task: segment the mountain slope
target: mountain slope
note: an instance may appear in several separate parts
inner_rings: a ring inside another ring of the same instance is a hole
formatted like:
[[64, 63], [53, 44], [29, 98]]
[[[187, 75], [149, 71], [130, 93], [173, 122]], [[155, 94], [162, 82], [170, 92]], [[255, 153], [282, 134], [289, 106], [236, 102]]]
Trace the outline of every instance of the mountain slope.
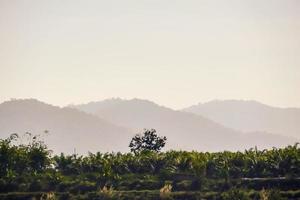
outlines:
[[131, 138], [134, 134], [127, 129], [112, 124], [98, 117], [70, 108], [61, 108], [46, 104], [32, 99], [27, 100], [16, 100], [5, 102], [0, 105], [0, 137], [2, 138], [6, 137], [10, 134], [16, 132], [20, 134], [28, 131], [34, 134], [39, 134], [46, 130], [50, 131], [50, 135], [45, 137], [45, 141], [56, 153], [61, 152], [73, 153], [75, 147], [78, 153], [86, 153], [89, 151], [115, 151], [119, 150], [124, 151], [128, 151], [128, 144]]
[[73, 106], [83, 111], [92, 113], [111, 122], [112, 123], [133, 128], [137, 131], [146, 128], [155, 128], [159, 134], [167, 136], [168, 140], [167, 144], [167, 148], [190, 150], [207, 150], [211, 151], [226, 150], [232, 150], [248, 148], [256, 145], [265, 148], [265, 147], [280, 146], [288, 144], [292, 144], [297, 141], [293, 139], [280, 136], [263, 133], [247, 134], [227, 128], [208, 119], [197, 115], [185, 112], [177, 111], [164, 107], [158, 105], [152, 102], [145, 100], [134, 99], [130, 100], [115, 99], [93, 102], [94, 103]]
[[195, 105], [182, 110], [203, 116], [224, 125], [238, 130], [247, 131], [264, 131], [282, 135], [295, 137], [300, 138], [300, 108], [281, 108], [271, 107], [260, 103], [255, 101], [226, 100], [227, 101], [212, 101], [207, 103]]

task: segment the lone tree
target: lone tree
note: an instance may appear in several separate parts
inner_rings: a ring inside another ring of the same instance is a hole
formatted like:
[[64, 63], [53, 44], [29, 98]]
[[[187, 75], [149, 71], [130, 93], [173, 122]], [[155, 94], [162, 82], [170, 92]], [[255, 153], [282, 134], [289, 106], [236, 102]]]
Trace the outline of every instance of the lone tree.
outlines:
[[143, 134], [138, 134], [133, 137], [129, 145], [131, 152], [133, 152], [136, 154], [143, 151], [151, 151], [158, 152], [165, 146], [167, 138], [165, 136], [161, 137], [156, 134], [156, 130], [154, 129], [149, 129], [151, 130], [145, 129], [144, 129], [142, 133]]

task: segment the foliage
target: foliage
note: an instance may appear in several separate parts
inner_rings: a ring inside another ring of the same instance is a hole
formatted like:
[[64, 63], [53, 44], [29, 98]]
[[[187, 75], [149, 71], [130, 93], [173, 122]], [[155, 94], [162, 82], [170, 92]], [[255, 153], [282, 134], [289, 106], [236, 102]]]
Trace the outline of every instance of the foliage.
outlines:
[[45, 170], [50, 166], [51, 162], [51, 158], [50, 156], [51, 152], [44, 143], [43, 141], [39, 140], [39, 136], [34, 136], [30, 133], [25, 133], [25, 136], [28, 136], [29, 139], [27, 144], [14, 144], [19, 142], [20, 138], [18, 134], [12, 134], [9, 138], [5, 139], [0, 139], [0, 173], [1, 177], [12, 178], [21, 175], [25, 173], [31, 173], [36, 174]]
[[134, 137], [132, 139], [129, 145], [131, 152], [133, 152], [136, 154], [143, 151], [152, 151], [159, 152], [165, 145], [167, 139], [164, 135], [164, 137], [160, 137], [156, 134], [156, 130], [154, 129], [149, 129], [151, 130], [144, 129], [143, 133], [142, 134], [138, 134]]
[[226, 192], [222, 193], [221, 198], [223, 200], [250, 200], [250, 198], [246, 192], [242, 190], [234, 189], [233, 189]]
[[[129, 195], [137, 195], [134, 199], [143, 199], [147, 195], [153, 195], [153, 199], [159, 198], [161, 188], [169, 188], [171, 192], [163, 192], [162, 196], [175, 199], [201, 199], [203, 193], [212, 194], [208, 199], [218, 194], [218, 198], [229, 199], [247, 199], [251, 198], [256, 199], [264, 198], [275, 199], [295, 199], [300, 198], [300, 178], [300, 148], [297, 144], [283, 148], [275, 148], [268, 150], [249, 149], [243, 152], [231, 152], [227, 151], [214, 153], [202, 152], [173, 151], [161, 152], [149, 150], [133, 153], [97, 153], [84, 156], [59, 154], [52, 156], [51, 152], [43, 142], [37, 137], [27, 133], [25, 137], [29, 138], [26, 143], [19, 142], [22, 138], [15, 133], [8, 138], [0, 140], [0, 193], [15, 192], [47, 193], [54, 192], [56, 196], [67, 200], [67, 195], [87, 195], [87, 199], [103, 199], [109, 197], [118, 198], [114, 195], [123, 195], [123, 191], [133, 191]], [[157, 191], [155, 194], [149, 191]], [[144, 193], [138, 191], [148, 191]]]

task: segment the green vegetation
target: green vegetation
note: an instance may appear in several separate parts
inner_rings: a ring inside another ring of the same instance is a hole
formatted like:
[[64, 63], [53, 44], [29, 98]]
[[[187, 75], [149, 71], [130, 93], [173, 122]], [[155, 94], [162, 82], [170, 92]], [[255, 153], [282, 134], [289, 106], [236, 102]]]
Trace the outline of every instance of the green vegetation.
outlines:
[[159, 152], [165, 145], [167, 139], [164, 135], [164, 137], [160, 137], [156, 134], [156, 130], [154, 129], [149, 130], [145, 129], [144, 128], [143, 134], [138, 134], [134, 137], [132, 139], [129, 145], [131, 152], [134, 152], [135, 154], [139, 153], [143, 151], [152, 151]]
[[224, 200], [231, 199], [245, 200], [250, 199], [300, 199], [300, 149], [298, 144], [279, 149], [275, 148], [268, 150], [249, 149], [243, 152], [230, 152], [226, 151], [217, 153], [176, 151], [158, 152], [164, 145], [165, 139], [158, 136], [153, 132], [151, 141], [163, 140], [159, 148], [147, 148], [129, 153], [97, 153], [84, 156], [59, 154], [52, 156], [51, 152], [39, 138], [28, 133], [26, 135], [28, 140], [26, 144], [20, 142], [19, 136], [15, 133], [8, 138], [0, 140], [0, 199], [59, 199], [220, 199]]

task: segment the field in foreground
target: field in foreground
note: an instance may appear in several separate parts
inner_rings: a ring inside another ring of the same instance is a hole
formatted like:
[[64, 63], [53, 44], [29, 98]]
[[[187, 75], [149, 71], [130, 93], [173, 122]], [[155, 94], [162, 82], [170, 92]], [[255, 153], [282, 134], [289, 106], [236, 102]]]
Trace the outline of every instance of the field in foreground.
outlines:
[[13, 135], [9, 139], [0, 140], [0, 199], [146, 199], [220, 199], [224, 200], [235, 199], [265, 199], [300, 199], [300, 149], [297, 144], [280, 149], [275, 148], [261, 151], [255, 148], [240, 152], [219, 152], [215, 153], [176, 151], [161, 152], [143, 151], [135, 154], [131, 153], [98, 153], [85, 156], [71, 155], [58, 155], [52, 156], [46, 145], [33, 136], [28, 144], [18, 144]]

